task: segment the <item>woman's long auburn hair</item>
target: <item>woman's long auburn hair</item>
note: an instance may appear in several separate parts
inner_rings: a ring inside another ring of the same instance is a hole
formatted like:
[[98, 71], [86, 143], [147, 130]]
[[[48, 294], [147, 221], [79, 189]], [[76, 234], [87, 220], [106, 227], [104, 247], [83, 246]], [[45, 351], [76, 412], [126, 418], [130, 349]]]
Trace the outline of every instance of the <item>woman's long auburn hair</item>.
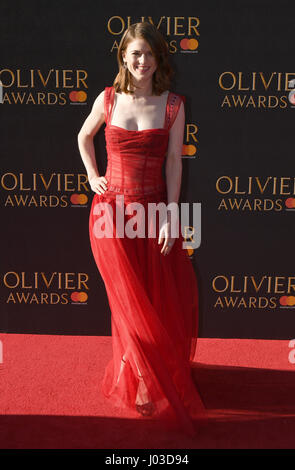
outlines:
[[128, 44], [135, 39], [141, 38], [147, 41], [156, 59], [157, 68], [152, 77], [152, 91], [153, 95], [160, 95], [165, 91], [170, 89], [171, 82], [174, 72], [169, 62], [169, 53], [168, 46], [163, 36], [157, 28], [151, 23], [146, 21], [132, 24], [128, 28], [124, 33], [121, 39], [117, 53], [117, 59], [119, 67], [119, 71], [113, 83], [116, 92], [123, 92], [129, 94], [134, 94], [135, 87], [132, 82], [132, 75], [127, 68], [124, 68], [122, 52], [126, 51]]

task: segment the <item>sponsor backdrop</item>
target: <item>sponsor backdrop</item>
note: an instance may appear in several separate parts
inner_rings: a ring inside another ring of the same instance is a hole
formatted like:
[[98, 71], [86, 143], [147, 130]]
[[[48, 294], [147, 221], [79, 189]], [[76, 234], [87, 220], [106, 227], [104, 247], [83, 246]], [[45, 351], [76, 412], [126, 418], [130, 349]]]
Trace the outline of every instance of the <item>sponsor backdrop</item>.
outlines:
[[[200, 296], [200, 337], [286, 339], [294, 337], [295, 317], [294, 229], [295, 205], [294, 143], [295, 83], [294, 2], [247, 1], [125, 2], [114, 1], [26, 2], [26, 7], [21, 9], [5, 0], [1, 3], [1, 117], [1, 332], [51, 334], [111, 335], [110, 313], [105, 288], [91, 253], [88, 231], [88, 217], [93, 196], [77, 146], [77, 135], [97, 95], [107, 86], [111, 86], [117, 72], [116, 52], [122, 35], [129, 24], [148, 19], [160, 28], [169, 46], [171, 61], [176, 73], [171, 90], [186, 95], [186, 123], [182, 154], [183, 178], [180, 202], [196, 203], [198, 217], [186, 228], [197, 244], [188, 252], [199, 280]], [[99, 169], [102, 176], [106, 168], [104, 124], [94, 139]]]

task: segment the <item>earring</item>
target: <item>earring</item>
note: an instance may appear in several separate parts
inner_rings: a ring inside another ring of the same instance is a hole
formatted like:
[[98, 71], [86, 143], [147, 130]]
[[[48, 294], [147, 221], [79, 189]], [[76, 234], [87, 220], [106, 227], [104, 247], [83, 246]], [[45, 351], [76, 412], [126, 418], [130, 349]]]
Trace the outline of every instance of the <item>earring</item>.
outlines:
[[127, 68], [127, 62], [124, 62], [124, 68]]

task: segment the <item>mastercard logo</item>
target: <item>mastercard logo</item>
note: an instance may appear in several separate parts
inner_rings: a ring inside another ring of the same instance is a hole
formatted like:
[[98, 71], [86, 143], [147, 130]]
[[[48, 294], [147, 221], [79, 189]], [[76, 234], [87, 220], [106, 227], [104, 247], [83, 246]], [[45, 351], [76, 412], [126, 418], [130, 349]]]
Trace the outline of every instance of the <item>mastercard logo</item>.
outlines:
[[195, 145], [189, 144], [183, 144], [182, 151], [182, 156], [192, 156], [196, 154], [197, 149]]
[[88, 200], [88, 197], [84, 194], [72, 194], [70, 198], [71, 203], [74, 205], [83, 205], [87, 204]]
[[87, 98], [87, 96], [86, 92], [82, 91], [71, 91], [69, 95], [70, 101], [73, 102], [85, 102]]
[[[188, 256], [192, 256], [194, 253], [194, 249], [189, 247], [185, 248], [184, 248], [187, 252]], [[192, 240], [190, 239], [184, 238], [183, 240], [184, 242], [188, 242]]]
[[287, 208], [291, 209], [295, 208], [295, 198], [288, 198], [287, 200], [286, 198], [285, 204]]
[[87, 293], [83, 292], [73, 292], [71, 295], [71, 300], [74, 302], [86, 302], [88, 298], [88, 297]]
[[295, 306], [295, 296], [283, 296], [279, 299], [280, 305], [285, 306]]
[[182, 50], [195, 50], [198, 48], [199, 44], [199, 43], [196, 39], [192, 39], [184, 38], [180, 41], [180, 46]]
[[292, 90], [289, 94], [288, 98], [290, 103], [293, 105], [295, 105], [295, 90]]

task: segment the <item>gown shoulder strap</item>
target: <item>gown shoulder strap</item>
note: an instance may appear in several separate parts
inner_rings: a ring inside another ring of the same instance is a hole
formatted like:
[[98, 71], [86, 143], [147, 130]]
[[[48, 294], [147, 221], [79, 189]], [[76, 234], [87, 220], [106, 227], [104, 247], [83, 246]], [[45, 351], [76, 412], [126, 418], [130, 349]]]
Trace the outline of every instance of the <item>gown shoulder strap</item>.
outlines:
[[113, 86], [109, 87], [105, 87], [104, 100], [104, 107], [105, 123], [108, 124], [109, 120], [110, 115], [111, 117], [112, 108], [114, 100], [114, 94], [115, 90]]
[[182, 101], [185, 105], [185, 96], [172, 92], [170, 92], [168, 97], [166, 109], [166, 113], [165, 126], [163, 126], [169, 130], [170, 130], [175, 120]]

